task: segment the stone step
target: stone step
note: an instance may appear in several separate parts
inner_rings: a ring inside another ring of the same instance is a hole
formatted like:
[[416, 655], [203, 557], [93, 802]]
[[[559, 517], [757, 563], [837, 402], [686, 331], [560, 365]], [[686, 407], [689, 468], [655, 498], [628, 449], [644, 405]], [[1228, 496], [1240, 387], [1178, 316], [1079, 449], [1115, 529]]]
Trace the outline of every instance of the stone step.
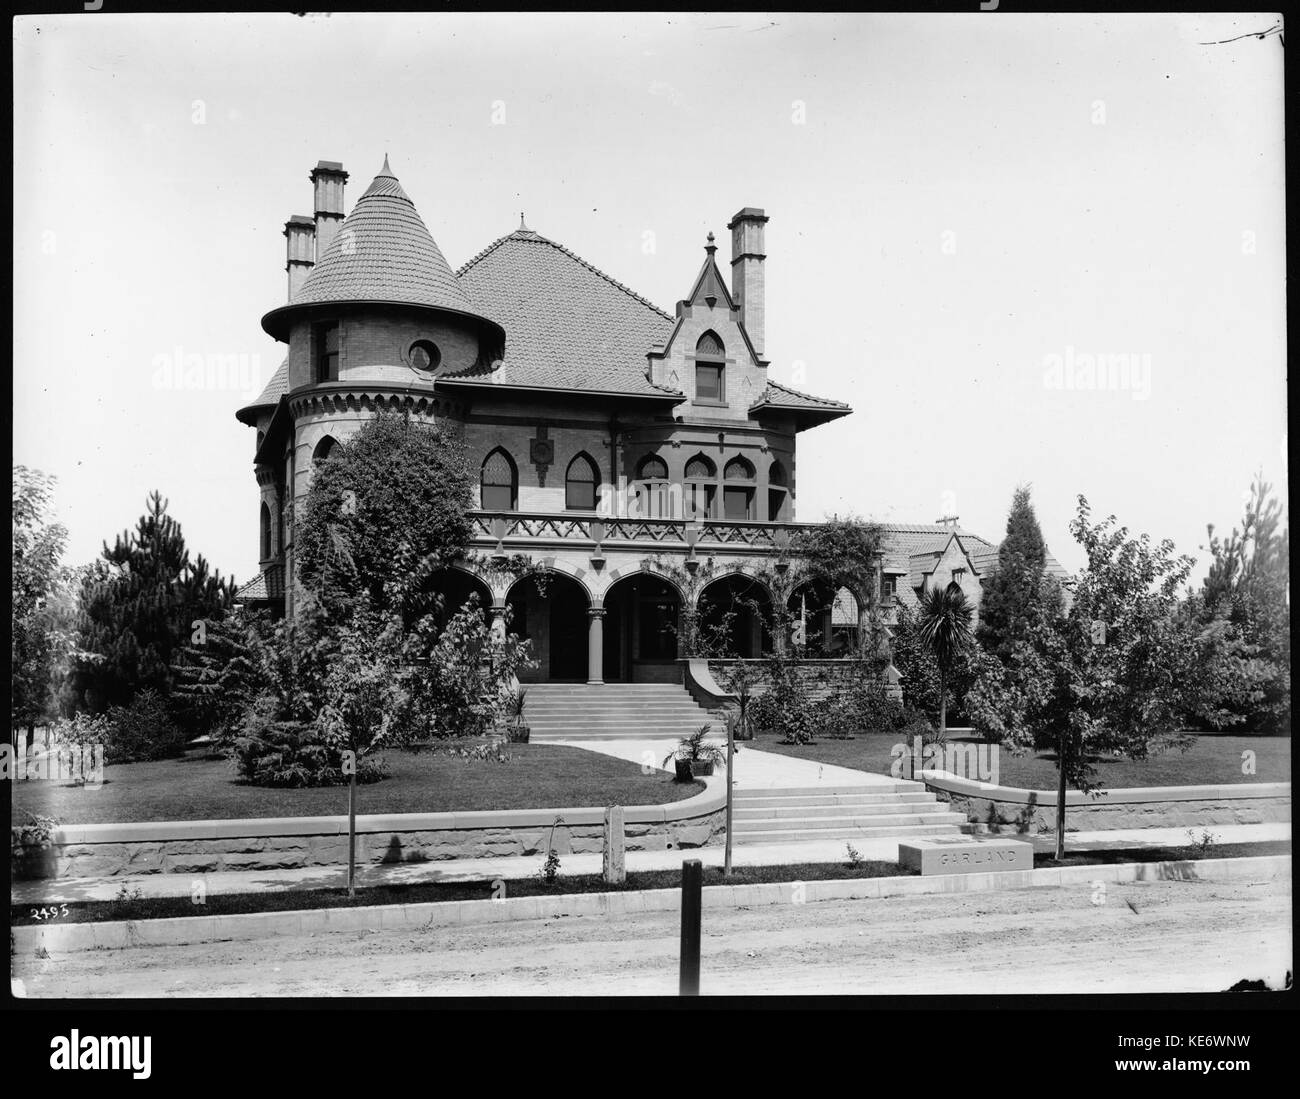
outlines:
[[760, 808], [736, 805], [734, 810], [735, 818], [748, 820], [759, 819], [766, 820], [799, 819], [826, 817], [840, 817], [858, 815], [879, 815], [936, 812], [937, 803], [933, 800], [907, 798], [900, 796], [899, 800], [882, 801], [875, 803], [843, 803], [835, 805], [797, 805], [774, 808]]
[[790, 808], [811, 807], [824, 807], [829, 808], [894, 803], [900, 800], [921, 801], [931, 804], [938, 804], [936, 795], [923, 789], [876, 792], [874, 787], [863, 787], [863, 791], [872, 791], [856, 794], [820, 795], [808, 794], [804, 795], [775, 797], [755, 797], [746, 792], [737, 791], [736, 804], [749, 808], [769, 810], [775, 812]]
[[581, 706], [538, 707], [526, 706], [524, 716], [529, 719], [552, 718], [563, 718], [580, 716], [592, 718], [611, 717], [634, 719], [649, 715], [668, 716], [682, 719], [711, 720], [709, 713], [701, 708], [691, 708], [675, 705], [639, 706]]
[[922, 793], [927, 791], [922, 782], [882, 782], [853, 786], [817, 786], [736, 788], [737, 799], [754, 800], [787, 800], [793, 797], [832, 797], [872, 795], [883, 793]]
[[682, 737], [681, 730], [671, 728], [665, 729], [649, 728], [633, 730], [621, 729], [586, 729], [582, 730], [548, 729], [541, 730], [534, 728], [529, 731], [531, 742], [567, 740], [655, 740], [667, 742], [670, 746]]
[[734, 821], [736, 833], [778, 829], [817, 834], [829, 830], [863, 827], [873, 829], [938, 824], [955, 827], [963, 818], [948, 812], [933, 813], [869, 814], [811, 818], [765, 818]]
[[734, 840], [741, 844], [786, 843], [833, 840], [873, 840], [927, 836], [960, 835], [959, 829], [952, 825], [931, 824], [902, 826], [845, 828], [828, 829], [814, 833], [775, 828], [767, 831], [749, 831], [735, 834]]

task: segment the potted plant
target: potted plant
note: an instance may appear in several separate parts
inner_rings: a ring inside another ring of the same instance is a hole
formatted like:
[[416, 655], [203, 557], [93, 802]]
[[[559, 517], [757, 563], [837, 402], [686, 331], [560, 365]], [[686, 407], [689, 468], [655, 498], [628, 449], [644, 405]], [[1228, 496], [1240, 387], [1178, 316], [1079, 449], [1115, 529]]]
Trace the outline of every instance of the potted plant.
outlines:
[[725, 750], [718, 745], [705, 743], [705, 738], [711, 733], [711, 726], [706, 723], [693, 733], [679, 740], [677, 748], [664, 759], [664, 767], [671, 760], [675, 762], [676, 781], [689, 781], [693, 778], [712, 774], [715, 765], [725, 760]]
[[528, 743], [530, 736], [530, 728], [525, 719], [524, 712], [527, 690], [522, 687], [517, 687], [507, 700], [507, 738], [510, 743]]

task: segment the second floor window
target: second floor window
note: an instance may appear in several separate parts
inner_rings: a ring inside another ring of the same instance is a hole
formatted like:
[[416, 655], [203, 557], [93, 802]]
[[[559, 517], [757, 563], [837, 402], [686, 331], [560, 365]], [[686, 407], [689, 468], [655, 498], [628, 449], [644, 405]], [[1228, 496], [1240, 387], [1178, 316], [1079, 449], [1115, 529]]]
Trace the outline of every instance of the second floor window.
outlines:
[[517, 509], [517, 476], [515, 466], [509, 455], [503, 450], [499, 448], [490, 453], [484, 462], [481, 472], [480, 505], [484, 510], [497, 511], [511, 511]]
[[340, 333], [338, 324], [323, 324], [314, 326], [315, 370], [315, 380], [319, 383], [339, 380], [339, 365]]
[[695, 399], [700, 402], [721, 404], [725, 402], [725, 373], [723, 360], [725, 355], [725, 349], [719, 337], [711, 330], [701, 336], [696, 345], [695, 390]]
[[599, 480], [594, 462], [586, 454], [579, 454], [570, 462], [566, 475], [566, 510], [595, 510]]
[[636, 490], [641, 516], [653, 518], [665, 518], [670, 517], [671, 508], [668, 479], [668, 472], [666, 463], [656, 455], [649, 455], [640, 462], [637, 468], [637, 483]]

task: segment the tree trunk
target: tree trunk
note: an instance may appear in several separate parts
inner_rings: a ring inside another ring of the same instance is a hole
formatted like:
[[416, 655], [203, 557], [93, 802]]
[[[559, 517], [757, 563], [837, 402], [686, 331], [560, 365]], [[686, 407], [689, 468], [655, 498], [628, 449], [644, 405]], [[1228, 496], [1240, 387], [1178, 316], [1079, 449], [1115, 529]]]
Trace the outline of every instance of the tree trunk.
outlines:
[[348, 875], [348, 894], [350, 898], [355, 896], [356, 834], [356, 762], [355, 757], [349, 782], [349, 808]]
[[1064, 856], [1065, 813], [1066, 797], [1066, 734], [1062, 733], [1058, 742], [1058, 779], [1057, 792], [1058, 798], [1056, 812], [1056, 848], [1055, 857], [1058, 862], [1062, 860]]

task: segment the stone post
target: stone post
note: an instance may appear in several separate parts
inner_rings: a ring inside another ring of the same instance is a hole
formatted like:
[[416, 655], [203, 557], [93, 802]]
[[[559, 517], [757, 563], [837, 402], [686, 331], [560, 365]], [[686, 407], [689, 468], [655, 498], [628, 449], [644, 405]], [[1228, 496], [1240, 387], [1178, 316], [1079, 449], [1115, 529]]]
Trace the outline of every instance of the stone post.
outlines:
[[604, 818], [603, 866], [602, 873], [604, 882], [612, 884], [621, 884], [626, 880], [624, 825], [625, 810], [622, 806], [613, 805], [606, 808]]

